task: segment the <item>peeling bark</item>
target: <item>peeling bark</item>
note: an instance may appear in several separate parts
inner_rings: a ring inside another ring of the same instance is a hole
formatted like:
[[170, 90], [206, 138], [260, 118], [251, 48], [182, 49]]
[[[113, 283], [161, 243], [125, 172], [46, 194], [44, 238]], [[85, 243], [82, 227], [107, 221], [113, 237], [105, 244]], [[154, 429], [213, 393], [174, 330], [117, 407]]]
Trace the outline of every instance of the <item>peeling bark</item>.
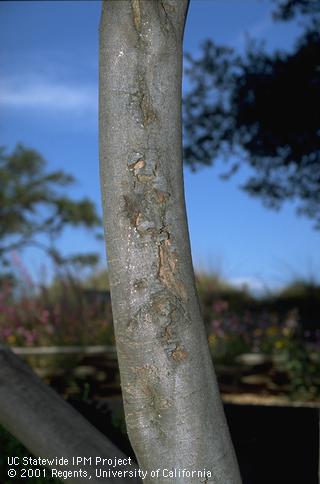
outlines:
[[146, 482], [156, 482], [236, 484], [241, 482], [219, 395], [195, 288], [184, 200], [182, 164], [181, 119], [182, 40], [188, 0], [104, 0], [100, 27], [100, 163], [105, 229], [109, 265], [110, 283], [117, 347], [128, 433], [141, 468], [148, 471], [159, 468], [207, 471], [207, 477], [176, 477], [170, 481], [165, 477], [149, 478]]

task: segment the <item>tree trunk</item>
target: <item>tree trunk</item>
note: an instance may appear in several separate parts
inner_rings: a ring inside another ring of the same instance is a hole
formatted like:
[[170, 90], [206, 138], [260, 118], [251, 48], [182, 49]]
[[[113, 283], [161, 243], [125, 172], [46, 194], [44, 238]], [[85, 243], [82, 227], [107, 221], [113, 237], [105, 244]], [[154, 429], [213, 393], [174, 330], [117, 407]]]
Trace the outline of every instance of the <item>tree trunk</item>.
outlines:
[[[106, 470], [112, 466], [96, 464], [96, 457], [108, 459], [126, 459], [125, 455], [50, 388], [41, 381], [23, 361], [4, 346], [0, 346], [0, 424], [19, 440], [36, 456], [49, 459], [64, 457], [69, 461], [67, 465], [54, 464], [50, 467], [63, 471], [77, 471], [81, 468], [92, 475], [90, 482], [87, 477], [68, 477], [65, 482], [80, 484], [85, 484], [89, 482], [93, 484], [113, 483], [118, 484], [134, 484], [141, 481], [137, 478], [105, 478], [95, 477], [95, 469]], [[92, 457], [91, 465], [76, 465], [72, 465], [72, 457]], [[113, 471], [138, 470], [134, 465], [118, 465], [112, 469]], [[21, 467], [10, 466], [18, 471]], [[37, 467], [33, 465], [28, 467], [34, 469]]]
[[[237, 484], [241, 482], [221, 403], [195, 287], [186, 217], [183, 186], [181, 114], [182, 42], [188, 0], [104, 0], [100, 29], [100, 167], [112, 303], [122, 388], [128, 433], [141, 468], [148, 471], [148, 482]], [[167, 471], [161, 471], [157, 478], [151, 476], [151, 471], [159, 468], [177, 471], [168, 482]]]

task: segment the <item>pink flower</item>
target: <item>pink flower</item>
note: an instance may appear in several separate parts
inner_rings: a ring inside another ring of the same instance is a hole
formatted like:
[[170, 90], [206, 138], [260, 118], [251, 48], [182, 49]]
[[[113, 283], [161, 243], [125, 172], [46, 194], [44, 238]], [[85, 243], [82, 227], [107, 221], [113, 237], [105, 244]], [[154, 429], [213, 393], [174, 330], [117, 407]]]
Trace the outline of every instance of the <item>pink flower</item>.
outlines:
[[225, 311], [228, 309], [229, 305], [227, 301], [220, 300], [215, 302], [214, 302], [212, 307], [213, 309], [216, 313], [220, 313]]
[[48, 324], [48, 322], [50, 317], [50, 313], [47, 309], [43, 309], [41, 313], [39, 318], [40, 322], [44, 324]]

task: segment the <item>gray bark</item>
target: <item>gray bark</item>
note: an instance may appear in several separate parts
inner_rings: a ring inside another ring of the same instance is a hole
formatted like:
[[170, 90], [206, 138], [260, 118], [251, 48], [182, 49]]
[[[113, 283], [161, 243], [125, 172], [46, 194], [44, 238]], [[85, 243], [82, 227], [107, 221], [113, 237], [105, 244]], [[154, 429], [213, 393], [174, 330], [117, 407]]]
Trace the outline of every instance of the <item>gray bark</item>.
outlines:
[[[139, 483], [139, 479], [103, 478], [95, 477], [95, 468], [107, 470], [109, 466], [94, 465], [96, 457], [123, 459], [127, 457], [77, 412], [36, 376], [28, 366], [6, 347], [0, 346], [0, 424], [26, 446], [35, 456], [50, 459], [57, 457], [63, 457], [68, 459], [69, 464], [65, 466], [54, 465], [51, 467], [64, 471], [70, 471], [79, 470], [79, 466], [72, 466], [72, 458], [77, 456], [92, 457], [92, 466], [82, 466], [83, 470], [87, 470], [92, 476], [90, 481], [84, 477], [69, 477], [66, 482], [81, 484], [126, 483]], [[134, 465], [120, 465], [112, 469], [120, 471], [137, 469]]]
[[[226, 424], [196, 293], [187, 224], [183, 189], [181, 115], [182, 43], [185, 18], [188, 5], [188, 0], [104, 0], [100, 31], [100, 169], [111, 294], [121, 380], [128, 433], [141, 468], [149, 471], [148, 482], [156, 482], [236, 484], [241, 482], [237, 464]], [[200, 476], [176, 475], [171, 479], [163, 477], [151, 479], [150, 471], [159, 468], [207, 472], [207, 477]]]

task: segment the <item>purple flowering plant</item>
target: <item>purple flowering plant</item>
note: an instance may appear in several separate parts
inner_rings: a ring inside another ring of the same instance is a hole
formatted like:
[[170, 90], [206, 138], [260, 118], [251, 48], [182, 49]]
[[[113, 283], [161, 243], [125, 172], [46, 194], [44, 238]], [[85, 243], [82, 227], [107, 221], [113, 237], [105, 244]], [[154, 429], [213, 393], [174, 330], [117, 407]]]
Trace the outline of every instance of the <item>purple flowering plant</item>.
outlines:
[[36, 285], [18, 257], [14, 256], [15, 269], [18, 274], [18, 285], [14, 285], [7, 280], [0, 285], [0, 339], [3, 343], [13, 346], [50, 346], [108, 344], [113, 343], [113, 336], [111, 306], [103, 314], [95, 302], [90, 302], [86, 300], [81, 284], [70, 275], [61, 277], [50, 287], [43, 285]]

